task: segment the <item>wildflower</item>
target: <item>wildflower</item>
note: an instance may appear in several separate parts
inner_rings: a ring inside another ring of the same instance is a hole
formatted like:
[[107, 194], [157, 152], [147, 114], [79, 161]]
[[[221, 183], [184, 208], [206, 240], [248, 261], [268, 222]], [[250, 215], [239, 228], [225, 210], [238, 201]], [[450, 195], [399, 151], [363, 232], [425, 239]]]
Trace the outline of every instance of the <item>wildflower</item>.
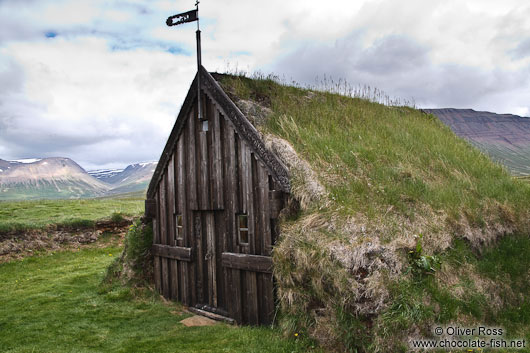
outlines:
[[298, 337], [298, 333], [295, 333], [294, 336], [297, 337]]

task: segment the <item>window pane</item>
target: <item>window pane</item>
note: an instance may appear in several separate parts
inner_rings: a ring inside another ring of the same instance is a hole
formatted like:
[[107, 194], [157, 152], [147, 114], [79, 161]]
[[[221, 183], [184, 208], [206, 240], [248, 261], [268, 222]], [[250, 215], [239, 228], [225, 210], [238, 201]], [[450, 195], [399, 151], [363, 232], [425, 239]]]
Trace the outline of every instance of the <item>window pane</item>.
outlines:
[[240, 230], [239, 235], [240, 233], [240, 243], [243, 244], [248, 244], [248, 231], [246, 230]]
[[248, 219], [247, 215], [239, 215], [239, 228], [243, 228], [248, 229]]
[[177, 219], [176, 223], [178, 227], [182, 227], [183, 223], [182, 225], [183, 220], [182, 215], [177, 215]]
[[183, 220], [182, 215], [175, 215], [175, 221], [176, 225], [175, 230], [175, 240], [180, 239], [184, 238], [183, 237], [182, 230], [183, 232], [182, 225]]

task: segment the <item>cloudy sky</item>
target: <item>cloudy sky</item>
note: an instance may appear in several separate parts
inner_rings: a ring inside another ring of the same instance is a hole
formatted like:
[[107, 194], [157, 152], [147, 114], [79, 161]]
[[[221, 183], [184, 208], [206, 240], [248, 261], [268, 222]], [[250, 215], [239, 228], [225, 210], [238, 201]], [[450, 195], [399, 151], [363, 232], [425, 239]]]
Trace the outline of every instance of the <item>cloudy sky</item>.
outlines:
[[[210, 71], [260, 71], [305, 84], [315, 85], [325, 77], [347, 80], [350, 84], [377, 87], [392, 96], [415, 101], [418, 107], [451, 107], [530, 115], [530, 4], [523, 0], [379, 0], [367, 1], [202, 0], [200, 6], [203, 53], [203, 65]], [[195, 1], [83, 0], [0, 0], [0, 159], [60, 156], [70, 157], [87, 169], [124, 166], [137, 161], [158, 160], [181, 104], [196, 71], [194, 23], [168, 28], [164, 21], [169, 15], [193, 9]]]

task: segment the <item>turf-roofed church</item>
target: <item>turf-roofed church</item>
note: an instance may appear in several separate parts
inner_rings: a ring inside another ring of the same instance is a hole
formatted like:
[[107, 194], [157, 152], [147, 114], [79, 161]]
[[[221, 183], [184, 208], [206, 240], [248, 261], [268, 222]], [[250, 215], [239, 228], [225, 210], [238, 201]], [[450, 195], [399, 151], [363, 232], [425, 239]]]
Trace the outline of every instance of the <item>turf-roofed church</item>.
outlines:
[[189, 306], [229, 317], [242, 324], [270, 324], [274, 318], [275, 306], [271, 251], [278, 236], [277, 220], [290, 189], [287, 169], [274, 154], [267, 150], [256, 129], [231, 100], [212, 76], [201, 66], [199, 71], [201, 86], [201, 121], [197, 113], [197, 75], [191, 86], [160, 159], [148, 189], [146, 205], [146, 216], [153, 219], [154, 238], [153, 251], [156, 288], [167, 298], [177, 300]]

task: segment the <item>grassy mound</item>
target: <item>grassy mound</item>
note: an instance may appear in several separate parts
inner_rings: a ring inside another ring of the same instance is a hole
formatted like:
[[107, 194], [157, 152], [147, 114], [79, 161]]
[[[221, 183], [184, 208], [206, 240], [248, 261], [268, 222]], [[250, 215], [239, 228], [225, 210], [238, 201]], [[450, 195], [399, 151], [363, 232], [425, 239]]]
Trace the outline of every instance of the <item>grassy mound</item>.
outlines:
[[[518, 329], [512, 328], [509, 334], [530, 336], [529, 310], [527, 303], [528, 287], [522, 284], [506, 289], [511, 283], [518, 283], [528, 276], [528, 270], [516, 264], [519, 258], [524, 257], [530, 231], [530, 185], [522, 180], [517, 180], [471, 145], [457, 137], [436, 118], [409, 107], [382, 105], [367, 99], [281, 85], [272, 79], [217, 75], [222, 86], [263, 135], [268, 147], [275, 151], [290, 170], [292, 182], [292, 199], [300, 205], [297, 214], [283, 218], [281, 236], [274, 250], [275, 273], [282, 315], [282, 325], [287, 333], [300, 332], [319, 339], [323, 344], [341, 349], [364, 351], [408, 351], [409, 340], [418, 337], [431, 337], [433, 324], [462, 323], [509, 324], [501, 318], [511, 317], [510, 310], [521, 310]], [[504, 251], [510, 252], [505, 267], [491, 266], [492, 260]]]
[[120, 256], [108, 267], [104, 282], [107, 284], [115, 284], [116, 282], [129, 285], [144, 285], [153, 280], [153, 258], [151, 254], [151, 248], [153, 241], [153, 232], [151, 223], [147, 224], [142, 223], [138, 218], [129, 228], [124, 241], [124, 247]]

